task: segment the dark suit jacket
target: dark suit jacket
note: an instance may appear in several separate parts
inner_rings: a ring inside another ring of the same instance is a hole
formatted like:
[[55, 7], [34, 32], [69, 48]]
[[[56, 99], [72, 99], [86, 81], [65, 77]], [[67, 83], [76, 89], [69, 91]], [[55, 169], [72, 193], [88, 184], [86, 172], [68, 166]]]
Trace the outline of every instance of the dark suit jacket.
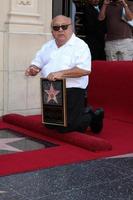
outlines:
[[102, 22], [98, 20], [98, 14], [99, 14], [97, 10], [91, 5], [90, 4], [86, 4], [84, 7], [83, 11], [84, 13], [84, 26], [86, 38], [85, 42], [86, 41], [90, 49], [92, 55], [92, 59], [95, 60], [101, 60], [105, 59], [104, 46], [104, 37], [106, 29], [105, 25], [105, 21], [102, 21]]

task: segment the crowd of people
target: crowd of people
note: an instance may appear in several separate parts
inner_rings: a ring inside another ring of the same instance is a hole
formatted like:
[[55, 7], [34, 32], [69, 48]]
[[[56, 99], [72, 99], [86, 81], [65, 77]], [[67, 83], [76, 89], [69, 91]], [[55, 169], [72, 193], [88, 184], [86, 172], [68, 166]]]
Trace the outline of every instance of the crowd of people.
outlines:
[[[108, 0], [104, 0], [104, 1], [99, 14], [98, 19], [100, 21], [106, 20], [106, 24], [107, 30], [106, 34], [105, 43], [106, 60], [115, 61], [126, 60], [133, 61], [133, 27], [126, 22], [133, 20], [133, 3], [132, 1], [118, 0], [111, 0], [113, 1]], [[124, 21], [123, 19], [123, 15], [126, 20], [128, 21]]]
[[87, 0], [83, 7], [83, 18], [84, 18], [83, 22], [86, 37], [85, 40], [89, 47], [91, 52], [92, 58], [92, 60], [106, 60], [113, 61], [128, 60], [132, 61], [133, 59], [133, 1], [121, 0], [102, 0], [104, 1], [96, 0]]

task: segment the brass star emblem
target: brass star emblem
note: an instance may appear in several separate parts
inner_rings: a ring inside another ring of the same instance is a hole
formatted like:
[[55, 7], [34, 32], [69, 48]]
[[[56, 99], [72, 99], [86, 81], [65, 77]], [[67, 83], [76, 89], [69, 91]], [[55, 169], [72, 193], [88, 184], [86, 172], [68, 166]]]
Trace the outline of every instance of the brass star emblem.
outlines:
[[55, 90], [51, 82], [50, 89], [49, 90], [45, 90], [45, 91], [47, 94], [48, 95], [47, 102], [48, 103], [52, 100], [57, 103], [58, 103], [57, 98], [56, 96], [61, 92], [59, 90]]

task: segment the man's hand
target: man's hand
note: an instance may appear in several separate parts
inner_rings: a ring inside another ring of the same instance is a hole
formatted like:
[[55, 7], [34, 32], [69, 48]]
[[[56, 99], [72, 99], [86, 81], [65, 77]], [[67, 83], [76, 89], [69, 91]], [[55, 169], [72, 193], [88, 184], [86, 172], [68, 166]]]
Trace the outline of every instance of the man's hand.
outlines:
[[81, 69], [77, 67], [72, 67], [74, 68], [58, 71], [59, 72], [54, 72], [50, 73], [47, 77], [47, 79], [53, 81], [58, 80], [64, 78], [76, 78], [88, 75], [91, 73], [90, 71]]
[[103, 4], [99, 13], [98, 19], [99, 21], [103, 21], [106, 17], [106, 12], [108, 5], [112, 2], [109, 0], [104, 0]]
[[60, 72], [54, 72], [50, 73], [47, 77], [48, 80], [53, 81], [58, 80], [63, 78], [63, 71], [58, 71]]
[[34, 65], [29, 66], [26, 70], [25, 73], [26, 76], [35, 76], [40, 72], [40, 68]]
[[103, 5], [109, 5], [111, 1], [112, 0], [104, 0]]

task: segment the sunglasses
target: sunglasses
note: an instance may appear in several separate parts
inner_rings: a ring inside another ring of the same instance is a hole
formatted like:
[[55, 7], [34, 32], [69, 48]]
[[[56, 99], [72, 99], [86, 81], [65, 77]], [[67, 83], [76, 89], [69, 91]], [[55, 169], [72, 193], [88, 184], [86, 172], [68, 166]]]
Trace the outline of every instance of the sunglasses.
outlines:
[[62, 30], [67, 30], [69, 25], [70, 25], [72, 24], [68, 24], [64, 25], [59, 25], [61, 26], [57, 25], [52, 26], [52, 29], [55, 31], [59, 31], [61, 27]]

